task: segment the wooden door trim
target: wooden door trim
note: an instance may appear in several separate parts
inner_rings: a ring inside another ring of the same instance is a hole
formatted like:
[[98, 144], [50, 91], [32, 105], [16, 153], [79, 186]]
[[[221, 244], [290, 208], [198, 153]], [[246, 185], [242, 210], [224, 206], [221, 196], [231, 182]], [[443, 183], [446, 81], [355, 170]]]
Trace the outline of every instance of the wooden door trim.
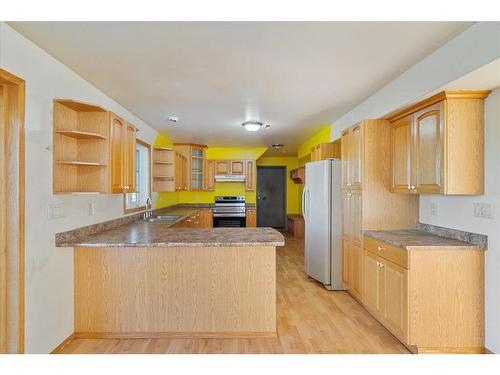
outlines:
[[[151, 145], [139, 139], [136, 139], [136, 143], [141, 145], [147, 148], [148, 152], [148, 161], [149, 159], [148, 167], [149, 185], [148, 183], [149, 193], [150, 198], [151, 196], [153, 179], [152, 178], [152, 151]], [[126, 197], [127, 193], [123, 193], [123, 210], [124, 214], [128, 214], [143, 211], [145, 211], [146, 207], [147, 206], [142, 206], [134, 208], [127, 209], [126, 206]], [[137, 185], [137, 180], [136, 183]]]
[[[17, 90], [17, 97], [15, 98], [17, 105], [17, 110], [11, 123], [6, 123], [5, 131], [8, 131], [13, 122], [18, 128], [18, 155], [19, 161], [18, 165], [19, 171], [18, 211], [19, 211], [17, 227], [18, 225], [18, 341], [17, 349], [18, 353], [24, 353], [25, 349], [25, 81], [18, 77], [0, 68], [0, 86], [4, 86], [4, 94], [7, 90], [5, 88], [9, 86], [14, 86]], [[2, 295], [2, 308], [7, 308], [6, 304], [8, 300], [4, 300]], [[7, 318], [5, 321], [2, 325], [2, 330], [7, 326]], [[9, 153], [5, 153], [5, 159], [8, 164]], [[7, 112], [3, 118], [7, 119]], [[5, 262], [1, 262], [3, 267]]]

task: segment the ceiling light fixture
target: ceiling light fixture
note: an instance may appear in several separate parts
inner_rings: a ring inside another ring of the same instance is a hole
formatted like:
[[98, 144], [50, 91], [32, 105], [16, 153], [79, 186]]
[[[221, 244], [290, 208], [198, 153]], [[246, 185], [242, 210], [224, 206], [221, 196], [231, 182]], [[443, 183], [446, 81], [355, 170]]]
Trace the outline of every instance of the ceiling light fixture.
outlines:
[[248, 131], [254, 132], [260, 130], [263, 125], [263, 123], [258, 121], [246, 121], [242, 123], [242, 127], [243, 125], [247, 131]]
[[172, 122], [177, 123], [179, 119], [177, 116], [169, 116], [168, 119], [168, 121]]
[[271, 125], [270, 124], [266, 124], [264, 127], [264, 129], [270, 129]]
[[280, 151], [284, 146], [283, 144], [272, 144], [272, 146], [276, 151]]

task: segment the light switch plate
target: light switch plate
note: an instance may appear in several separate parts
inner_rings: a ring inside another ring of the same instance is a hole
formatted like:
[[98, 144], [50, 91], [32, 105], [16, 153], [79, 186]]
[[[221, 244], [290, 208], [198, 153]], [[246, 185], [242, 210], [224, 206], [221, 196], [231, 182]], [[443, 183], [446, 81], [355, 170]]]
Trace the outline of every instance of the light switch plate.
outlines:
[[47, 213], [49, 221], [50, 220], [63, 218], [65, 214], [64, 209], [64, 207], [60, 204], [48, 204], [47, 209]]
[[485, 203], [475, 202], [473, 206], [474, 208], [474, 216], [480, 218], [494, 219], [493, 218], [494, 214], [493, 209], [493, 205], [490, 203]]

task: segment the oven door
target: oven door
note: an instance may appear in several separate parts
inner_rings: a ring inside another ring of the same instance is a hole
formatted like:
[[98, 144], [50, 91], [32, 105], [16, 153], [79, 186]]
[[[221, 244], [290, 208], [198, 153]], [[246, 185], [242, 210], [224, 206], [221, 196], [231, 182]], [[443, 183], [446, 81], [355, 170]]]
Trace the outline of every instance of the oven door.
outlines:
[[246, 217], [240, 217], [220, 216], [214, 216], [213, 221], [213, 226], [216, 227], [245, 227], [246, 225]]

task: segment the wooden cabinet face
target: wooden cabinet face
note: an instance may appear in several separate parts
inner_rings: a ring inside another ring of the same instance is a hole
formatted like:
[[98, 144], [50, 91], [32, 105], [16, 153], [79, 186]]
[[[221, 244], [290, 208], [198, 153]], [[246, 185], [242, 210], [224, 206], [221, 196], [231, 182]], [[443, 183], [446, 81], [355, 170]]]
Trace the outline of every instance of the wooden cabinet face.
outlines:
[[135, 192], [136, 188], [136, 129], [131, 125], [127, 123], [126, 130], [124, 150], [124, 169], [125, 167], [124, 179], [125, 191], [128, 193]]
[[411, 138], [412, 117], [408, 116], [392, 124], [391, 129], [391, 144], [392, 166], [392, 192], [409, 192], [410, 182], [410, 160]]
[[191, 153], [190, 176], [190, 182], [189, 186], [190, 190], [203, 190], [204, 182], [204, 170], [205, 166], [204, 164], [205, 158], [204, 156], [205, 152], [203, 147], [191, 146]]
[[407, 270], [389, 261], [383, 261], [384, 279], [383, 289], [384, 301], [384, 314], [383, 318], [385, 322], [389, 327], [392, 332], [408, 343], [408, 281]]
[[247, 209], [246, 212], [246, 227], [256, 227], [256, 209]]
[[350, 236], [353, 242], [361, 245], [362, 239], [362, 191], [351, 190], [349, 213], [350, 211]]
[[342, 188], [349, 188], [349, 152], [348, 154], [350, 137], [349, 136], [349, 131], [345, 131], [347, 132], [342, 133], [341, 142], [341, 172]]
[[352, 193], [350, 192], [352, 191], [342, 191], [342, 235], [345, 239], [350, 237], [351, 229], [351, 213], [350, 215], [351, 210], [350, 206]]
[[174, 178], [175, 182], [175, 191], [183, 191], [187, 190], [187, 159], [182, 153], [175, 151], [175, 174]]
[[418, 193], [439, 193], [441, 185], [442, 150], [441, 147], [442, 142], [441, 125], [441, 105], [438, 104], [415, 114], [415, 146], [414, 155], [415, 159], [414, 170], [412, 174], [415, 178], [415, 186]]
[[255, 161], [253, 160], [246, 160], [246, 164], [245, 169], [246, 169], [245, 188], [246, 191], [255, 191], [256, 189], [256, 180]]
[[349, 261], [350, 259], [350, 281], [351, 291], [356, 297], [360, 299], [362, 295], [362, 277], [363, 273], [362, 270], [362, 266], [363, 258], [361, 245], [353, 243], [351, 243]]
[[215, 175], [225, 175], [229, 174], [230, 170], [230, 161], [228, 160], [216, 160], [215, 163]]
[[344, 284], [344, 285], [349, 291], [350, 287], [350, 253], [350, 242], [348, 238], [342, 238], [342, 280]]
[[378, 315], [380, 311], [381, 307], [381, 289], [380, 285], [381, 281], [380, 272], [380, 268], [379, 264], [378, 257], [367, 251], [364, 251], [364, 280], [363, 297], [363, 301], [367, 307], [373, 314]]
[[207, 160], [206, 163], [205, 185], [205, 190], [211, 191], [215, 190], [215, 182], [214, 178], [215, 174], [215, 161], [213, 160]]
[[213, 227], [213, 211], [210, 209], [204, 209], [199, 212], [200, 217], [200, 227], [205, 228], [209, 228]]
[[245, 161], [243, 160], [232, 160], [231, 163], [231, 174], [234, 175], [244, 175], [245, 173]]
[[361, 135], [361, 126], [359, 125], [354, 127], [351, 131], [351, 136], [349, 153], [349, 157], [351, 169], [349, 173], [350, 179], [350, 183], [352, 188], [361, 188], [362, 184], [362, 158]]
[[124, 186], [124, 149], [126, 129], [126, 124], [124, 120], [113, 114], [112, 115], [111, 119], [110, 140], [110, 157], [111, 161], [110, 172], [110, 184], [112, 193], [120, 193], [125, 191]]

